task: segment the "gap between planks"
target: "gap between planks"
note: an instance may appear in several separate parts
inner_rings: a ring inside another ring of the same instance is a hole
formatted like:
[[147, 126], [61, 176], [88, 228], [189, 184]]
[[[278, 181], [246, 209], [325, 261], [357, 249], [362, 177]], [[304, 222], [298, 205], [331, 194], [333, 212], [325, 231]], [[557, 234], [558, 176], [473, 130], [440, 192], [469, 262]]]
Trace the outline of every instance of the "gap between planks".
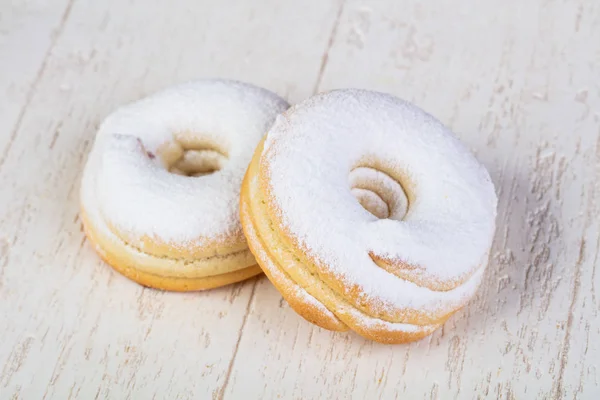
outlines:
[[229, 383], [230, 378], [237, 355], [245, 327], [248, 319], [258, 283], [260, 278], [253, 278], [255, 279], [247, 305], [244, 317], [241, 325], [239, 331], [239, 333], [229, 365], [226, 373], [225, 380], [221, 388], [216, 392], [214, 397], [220, 400], [224, 398], [225, 391]]
[[[220, 389], [216, 391], [214, 397], [220, 400], [224, 399], [226, 390], [228, 386], [233, 369], [243, 334], [255, 295], [256, 287], [258, 283], [257, 279], [253, 286], [241, 327], [240, 326], [239, 334], [229, 366], [226, 375], [224, 383]], [[313, 89], [313, 95], [317, 93], [321, 84], [322, 80], [329, 58], [329, 53], [335, 41], [339, 24], [342, 16], [346, 0], [341, 0], [329, 37], [326, 47], [322, 56], [316, 80]]]
[[345, 6], [346, 0], [342, 0], [339, 7], [328, 41], [325, 51], [321, 58], [321, 62], [317, 77], [315, 84], [313, 88], [313, 95], [318, 93], [318, 91], [322, 82], [323, 75], [329, 59], [329, 53], [334, 43], [341, 17]]
[[11, 132], [10, 137], [2, 154], [0, 157], [0, 173], [15, 140], [27, 110], [46, 69], [48, 60], [53, 51], [55, 46], [63, 32], [67, 21], [70, 15], [75, 0], [69, 0], [67, 4], [57, 27], [52, 34], [52, 38], [47, 50], [44, 55], [41, 65], [28, 91], [23, 105], [19, 113], [13, 129]]

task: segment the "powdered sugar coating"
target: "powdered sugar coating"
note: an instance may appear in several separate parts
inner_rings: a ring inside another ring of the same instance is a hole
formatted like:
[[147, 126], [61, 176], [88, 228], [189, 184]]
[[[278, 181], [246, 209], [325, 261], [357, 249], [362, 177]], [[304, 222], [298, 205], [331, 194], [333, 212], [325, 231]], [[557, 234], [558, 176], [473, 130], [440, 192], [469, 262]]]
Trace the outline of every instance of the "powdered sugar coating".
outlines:
[[[88, 189], [94, 191], [101, 216], [119, 230], [131, 233], [132, 237], [144, 235], [178, 246], [193, 241], [197, 245], [215, 238], [241, 235], [238, 207], [239, 192], [244, 173], [255, 147], [272, 123], [276, 115], [289, 107], [285, 101], [269, 91], [240, 82], [217, 80], [204, 80], [176, 86], [119, 109], [105, 120], [99, 130], [88, 164], [86, 173], [94, 175], [95, 187]], [[186, 177], [169, 173], [156, 155], [162, 146], [173, 141], [177, 134], [193, 134], [226, 155], [227, 160], [219, 171], [209, 175], [198, 177]]]
[[[460, 307], [474, 294], [482, 278], [494, 232], [497, 200], [489, 174], [461, 142], [438, 121], [415, 106], [394, 97], [380, 93], [349, 89], [330, 92], [313, 97], [294, 107], [278, 118], [269, 132], [262, 154], [261, 165], [265, 172], [271, 207], [275, 209], [284, 230], [295, 238], [303, 251], [316, 262], [316, 267], [325, 274], [333, 274], [349, 291], [358, 288], [361, 299], [381, 309], [397, 309], [410, 308], [434, 312], [443, 308]], [[390, 219], [378, 219], [361, 207], [352, 194], [348, 181], [350, 171], [374, 160], [402, 173], [411, 186], [408, 195], [410, 202], [408, 212], [401, 221]], [[374, 263], [373, 256], [407, 264], [414, 268], [411, 273], [417, 278], [451, 286], [443, 290], [434, 290], [394, 275]]]

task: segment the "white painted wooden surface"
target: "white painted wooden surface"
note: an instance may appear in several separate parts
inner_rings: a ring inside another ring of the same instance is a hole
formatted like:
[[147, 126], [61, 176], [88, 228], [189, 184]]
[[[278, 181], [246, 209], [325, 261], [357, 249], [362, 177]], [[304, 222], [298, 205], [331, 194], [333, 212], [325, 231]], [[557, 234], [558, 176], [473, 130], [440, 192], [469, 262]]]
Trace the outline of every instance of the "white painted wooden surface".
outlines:
[[[271, 398], [536, 399], [600, 399], [600, 273], [596, 273], [600, 243], [600, 2], [581, 0], [446, 0], [423, 2], [415, 0], [265, 1], [129, 0], [0, 0], [0, 398], [217, 398], [267, 399]], [[81, 233], [77, 201], [80, 173], [98, 123], [115, 107], [168, 85], [192, 78], [216, 76], [241, 79], [270, 88], [295, 102], [323, 89], [361, 87], [391, 92], [416, 103], [452, 127], [489, 168], [500, 196], [498, 230], [489, 271], [477, 298], [429, 339], [406, 346], [386, 346], [368, 342], [353, 334], [330, 333], [310, 325], [296, 315], [264, 277], [222, 289], [196, 294], [173, 294], [144, 289], [116, 274], [99, 260]]]

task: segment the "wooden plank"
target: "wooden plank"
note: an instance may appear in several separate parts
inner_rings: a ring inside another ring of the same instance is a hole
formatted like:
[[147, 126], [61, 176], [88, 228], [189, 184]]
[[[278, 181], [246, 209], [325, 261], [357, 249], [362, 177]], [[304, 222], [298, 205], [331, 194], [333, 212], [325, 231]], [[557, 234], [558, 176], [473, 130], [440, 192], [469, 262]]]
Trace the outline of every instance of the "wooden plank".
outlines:
[[0, 139], [0, 167], [11, 147], [25, 111], [37, 84], [45, 68], [46, 62], [70, 12], [71, 3], [67, 0], [50, 0], [52, 1], [22, 2], [4, 2], [0, 10], [0, 94]]
[[[321, 59], [337, 10], [337, 4], [325, 5], [316, 0], [297, 5], [267, 0], [258, 5], [247, 1], [107, 1], [79, 0], [73, 4], [26, 103], [0, 171], [0, 318], [0, 397], [33, 398], [191, 398], [222, 397], [255, 286], [260, 279], [201, 294], [173, 294], [144, 289], [124, 279], [98, 260], [81, 232], [78, 211], [78, 190], [82, 167], [99, 121], [115, 107], [165, 86], [193, 78], [218, 76], [249, 81], [276, 91], [294, 101], [309, 95], [319, 70]], [[3, 127], [13, 125], [5, 113], [2, 118]]]
[[600, 332], [598, 258], [600, 224], [597, 217], [599, 201], [600, 129], [600, 62], [600, 6], [593, 2], [450, 1], [432, 3], [381, 0], [371, 1], [347, 0], [317, 89], [360, 87], [390, 92], [417, 103], [454, 129], [489, 168], [500, 198], [497, 234], [487, 277], [476, 299], [430, 338], [407, 346], [385, 346], [367, 342], [352, 334], [334, 334], [311, 326], [296, 316], [267, 283], [260, 281], [236, 359], [259, 362], [251, 369], [241, 362], [234, 364], [229, 394], [249, 393], [249, 398], [503, 398], [597, 398], [600, 391], [597, 338]]

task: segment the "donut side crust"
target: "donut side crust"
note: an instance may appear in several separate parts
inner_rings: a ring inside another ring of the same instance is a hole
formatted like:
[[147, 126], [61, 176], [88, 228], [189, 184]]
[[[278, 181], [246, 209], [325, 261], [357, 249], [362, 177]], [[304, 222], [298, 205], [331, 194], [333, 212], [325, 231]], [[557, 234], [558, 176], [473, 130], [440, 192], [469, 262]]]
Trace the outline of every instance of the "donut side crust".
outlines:
[[[162, 257], [158, 257], [145, 253], [137, 254], [153, 264], [154, 268], [141, 264], [132, 257], [132, 252], [139, 251], [131, 248], [126, 244], [119, 242], [118, 238], [108, 238], [104, 229], [96, 226], [88, 216], [82, 205], [81, 216], [86, 236], [102, 259], [118, 272], [141, 285], [163, 290], [183, 292], [205, 290], [223, 286], [244, 280], [261, 273], [260, 267], [254, 263], [233, 271], [218, 272], [224, 258], [217, 256], [201, 260], [204, 268], [200, 269], [192, 265], [175, 269], [172, 266], [173, 262], [180, 264], [175, 260]], [[242, 255], [243, 264], [248, 264], [248, 259], [252, 260], [251, 255]], [[206, 275], [206, 269], [210, 269], [213, 275]]]

